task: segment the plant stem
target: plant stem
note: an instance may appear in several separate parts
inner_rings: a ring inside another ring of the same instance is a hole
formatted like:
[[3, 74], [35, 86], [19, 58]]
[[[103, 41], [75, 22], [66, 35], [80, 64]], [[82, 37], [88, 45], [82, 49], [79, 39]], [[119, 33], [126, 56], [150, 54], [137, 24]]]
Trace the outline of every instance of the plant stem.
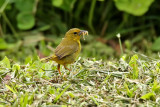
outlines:
[[1, 7], [0, 10], [0, 18], [1, 16], [1, 15], [9, 2], [9, 0], [5, 0], [5, 1]]
[[1, 24], [0, 25], [0, 36], [4, 37]]
[[10, 28], [16, 38], [18, 38], [18, 35], [14, 28], [7, 17], [5, 13], [2, 13], [2, 16]]
[[121, 55], [123, 55], [123, 49], [120, 37], [120, 34], [118, 32], [117, 36], [119, 40], [119, 43], [121, 51]]
[[39, 0], [35, 0], [32, 12], [33, 12], [34, 16], [36, 13]]
[[93, 0], [91, 6], [89, 14], [88, 23], [88, 24], [94, 34], [95, 32], [94, 28], [92, 24], [93, 17], [94, 13], [93, 15], [95, 6], [96, 3], [96, 0]]

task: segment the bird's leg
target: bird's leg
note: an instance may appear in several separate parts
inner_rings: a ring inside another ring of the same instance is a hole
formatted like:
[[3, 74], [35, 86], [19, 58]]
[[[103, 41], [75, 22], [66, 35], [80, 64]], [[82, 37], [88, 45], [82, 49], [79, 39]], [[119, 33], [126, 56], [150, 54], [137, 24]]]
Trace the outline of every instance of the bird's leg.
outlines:
[[64, 68], [70, 71], [72, 71], [70, 69], [65, 66], [67, 65], [64, 65]]
[[60, 75], [61, 75], [60, 68], [60, 64], [58, 64], [57, 67]]

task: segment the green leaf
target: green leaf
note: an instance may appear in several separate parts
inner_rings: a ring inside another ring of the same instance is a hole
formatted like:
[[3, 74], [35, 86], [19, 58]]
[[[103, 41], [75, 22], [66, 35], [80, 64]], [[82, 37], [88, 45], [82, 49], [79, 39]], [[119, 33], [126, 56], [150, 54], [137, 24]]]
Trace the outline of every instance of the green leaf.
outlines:
[[5, 85], [7, 89], [8, 89], [14, 93], [15, 93], [17, 92], [10, 87], [11, 86]]
[[13, 76], [16, 77], [20, 69], [20, 65], [19, 64], [15, 64], [12, 66]]
[[15, 0], [15, 5], [17, 9], [21, 12], [32, 12], [33, 10], [35, 0]]
[[136, 54], [132, 56], [130, 61], [129, 64], [130, 66], [135, 63], [138, 59], [138, 55]]
[[94, 103], [98, 106], [99, 104], [96, 99], [92, 96], [90, 97]]
[[52, 0], [53, 7], [54, 6], [59, 7], [63, 4], [63, 0]]
[[20, 69], [20, 65], [18, 64], [14, 64], [12, 68], [13, 71], [19, 71]]
[[22, 12], [17, 15], [18, 28], [23, 30], [27, 30], [32, 28], [35, 24], [35, 19], [32, 13], [28, 12]]
[[72, 98], [76, 97], [75, 96], [73, 93], [69, 92], [68, 95]]
[[24, 94], [21, 95], [20, 100], [20, 107], [27, 107], [28, 102], [29, 104], [28, 98], [29, 96], [27, 91], [24, 96]]
[[24, 97], [23, 106], [23, 107], [27, 107], [28, 101], [28, 92], [26, 92]]
[[151, 48], [151, 49], [155, 51], [159, 51], [160, 49], [160, 37], [158, 37], [154, 42]]
[[63, 9], [65, 11], [71, 11], [73, 9], [74, 5], [74, 4], [76, 0], [52, 0], [52, 5], [59, 8]]
[[160, 89], [160, 86], [158, 82], [156, 81], [158, 80], [154, 80], [153, 87], [152, 85], [152, 90], [153, 92], [158, 93]]
[[66, 88], [57, 96], [56, 97], [54, 101], [55, 104], [58, 100], [63, 94], [71, 85], [70, 83], [67, 87], [66, 85]]
[[55, 94], [55, 88], [50, 86], [49, 87], [49, 93], [51, 94]]
[[9, 59], [5, 56], [5, 57], [1, 62], [0, 60], [0, 65], [5, 68], [11, 68]]
[[126, 87], [127, 95], [132, 98], [134, 94], [132, 93], [134, 92], [129, 89], [127, 84], [125, 82], [124, 85], [125, 89]]
[[7, 49], [8, 45], [7, 44], [4, 40], [5, 39], [0, 38], [0, 50]]
[[136, 54], [134, 55], [133, 55], [129, 63], [129, 64], [132, 68], [133, 70], [132, 75], [133, 73], [133, 79], [137, 79], [138, 77], [139, 72], [138, 67], [137, 61], [138, 59], [138, 55]]
[[30, 56], [26, 57], [25, 62], [25, 64], [29, 64], [27, 63], [32, 64], [32, 58], [33, 57]]
[[116, 7], [121, 11], [123, 11], [131, 14], [136, 16], [140, 16], [146, 13], [148, 10], [150, 6], [154, 1], [155, 0], [114, 0]]
[[5, 0], [0, 0], [0, 9], [3, 4], [4, 4]]
[[141, 99], [147, 100], [151, 99], [155, 99], [155, 94], [153, 92], [149, 92], [151, 93], [148, 93], [142, 96]]

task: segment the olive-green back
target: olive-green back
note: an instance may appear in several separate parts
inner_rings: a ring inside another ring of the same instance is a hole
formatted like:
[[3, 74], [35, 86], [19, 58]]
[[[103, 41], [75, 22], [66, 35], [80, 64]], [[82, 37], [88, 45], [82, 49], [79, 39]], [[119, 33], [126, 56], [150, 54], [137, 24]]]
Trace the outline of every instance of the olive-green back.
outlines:
[[66, 38], [63, 38], [61, 42], [57, 47], [55, 50], [55, 55], [60, 59], [61, 59], [69, 55], [71, 55], [76, 52], [79, 48], [78, 42], [74, 40]]

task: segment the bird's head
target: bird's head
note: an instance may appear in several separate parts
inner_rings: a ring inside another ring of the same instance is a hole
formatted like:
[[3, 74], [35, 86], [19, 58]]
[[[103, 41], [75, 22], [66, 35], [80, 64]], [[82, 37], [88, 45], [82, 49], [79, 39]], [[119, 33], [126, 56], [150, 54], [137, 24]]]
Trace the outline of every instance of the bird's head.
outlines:
[[88, 35], [88, 31], [84, 30], [81, 30], [77, 28], [74, 28], [70, 29], [67, 33], [66, 31], [65, 38], [70, 38], [76, 40], [80, 40], [81, 35], [82, 36], [85, 37], [83, 36]]

